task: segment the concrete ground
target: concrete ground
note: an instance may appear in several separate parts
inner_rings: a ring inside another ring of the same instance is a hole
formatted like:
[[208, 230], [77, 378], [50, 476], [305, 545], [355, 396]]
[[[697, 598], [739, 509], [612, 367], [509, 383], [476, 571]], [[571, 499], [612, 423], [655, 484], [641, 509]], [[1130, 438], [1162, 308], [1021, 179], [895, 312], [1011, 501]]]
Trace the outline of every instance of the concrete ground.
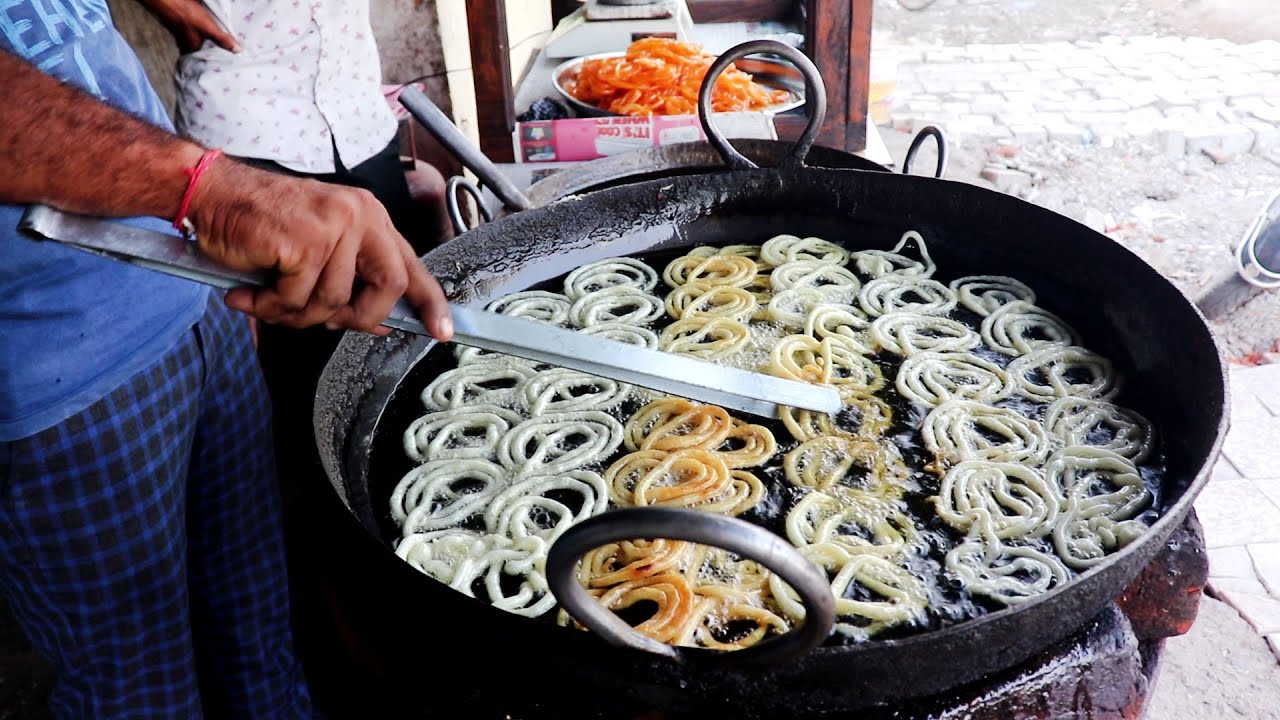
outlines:
[[1145, 715], [1146, 720], [1274, 720], [1280, 716], [1280, 669], [1263, 640], [1252, 633], [1252, 629], [1230, 605], [1206, 597], [1202, 602], [1196, 622], [1188, 634], [1168, 640], [1162, 666]]
[[[940, 0], [921, 12], [911, 12], [887, 0], [876, 4], [876, 48], [893, 47], [890, 59], [899, 62], [895, 93], [880, 110], [885, 142], [894, 158], [902, 158], [916, 125], [939, 124], [954, 141], [948, 178], [1004, 191], [1071, 217], [1131, 248], [1191, 297], [1230, 265], [1233, 248], [1268, 196], [1280, 186], [1280, 158], [1276, 143], [1280, 114], [1280, 3], [1268, 0]], [[1232, 375], [1232, 429], [1212, 479], [1196, 504], [1210, 554], [1210, 587], [1195, 624], [1186, 636], [1171, 639], [1146, 717], [1150, 720], [1280, 719], [1280, 387], [1280, 344], [1280, 294], [1263, 294], [1213, 325], [1225, 354], [1236, 361]], [[920, 157], [920, 167], [931, 166], [932, 154]]]

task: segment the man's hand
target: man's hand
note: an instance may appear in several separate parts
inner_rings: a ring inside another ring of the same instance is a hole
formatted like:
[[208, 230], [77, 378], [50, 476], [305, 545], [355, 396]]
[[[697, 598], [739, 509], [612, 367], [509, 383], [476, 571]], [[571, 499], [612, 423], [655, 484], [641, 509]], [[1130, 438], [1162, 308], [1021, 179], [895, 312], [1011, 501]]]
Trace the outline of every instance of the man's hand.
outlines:
[[200, 49], [206, 39], [231, 52], [239, 52], [240, 48], [236, 40], [224, 29], [199, 0], [139, 0], [172, 34], [181, 53], [187, 54]]
[[222, 158], [213, 163], [197, 185], [189, 212], [201, 250], [213, 259], [238, 269], [265, 268], [277, 271], [276, 286], [261, 290], [237, 289], [227, 294], [227, 305], [272, 323], [301, 327], [323, 323], [330, 328], [350, 328], [383, 335], [391, 330], [380, 325], [400, 297], [408, 298], [433, 336], [444, 341], [452, 336], [452, 325], [443, 291], [396, 229], [381, 204], [367, 191], [273, 174]]
[[[201, 248], [216, 260], [241, 269], [258, 268], [276, 271], [278, 283], [271, 289], [229, 292], [227, 304], [265, 320], [298, 326], [322, 323], [385, 334], [379, 326], [399, 296], [407, 297], [430, 332], [441, 341], [452, 337], [452, 324], [442, 291], [403, 238], [395, 230], [383, 207], [366, 191], [291, 178], [220, 158], [210, 165], [197, 185], [186, 214], [195, 226]], [[171, 219], [177, 214], [193, 168], [205, 149], [147, 124], [45, 74], [5, 50], [0, 52], [0, 154], [0, 202], [14, 204], [40, 203], [79, 214], [114, 217], [144, 215]]]

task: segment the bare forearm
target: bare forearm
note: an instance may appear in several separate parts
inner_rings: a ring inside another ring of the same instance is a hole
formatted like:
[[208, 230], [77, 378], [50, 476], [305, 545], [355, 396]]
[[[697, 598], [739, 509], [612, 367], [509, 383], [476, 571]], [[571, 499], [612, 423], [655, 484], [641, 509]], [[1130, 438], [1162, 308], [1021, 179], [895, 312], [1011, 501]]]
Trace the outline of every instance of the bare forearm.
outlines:
[[0, 146], [0, 202], [15, 204], [41, 203], [75, 212], [104, 216], [149, 215], [170, 218], [175, 215], [188, 179], [184, 169], [195, 165], [204, 149], [106, 105], [93, 97], [44, 74], [8, 52], [0, 51]]

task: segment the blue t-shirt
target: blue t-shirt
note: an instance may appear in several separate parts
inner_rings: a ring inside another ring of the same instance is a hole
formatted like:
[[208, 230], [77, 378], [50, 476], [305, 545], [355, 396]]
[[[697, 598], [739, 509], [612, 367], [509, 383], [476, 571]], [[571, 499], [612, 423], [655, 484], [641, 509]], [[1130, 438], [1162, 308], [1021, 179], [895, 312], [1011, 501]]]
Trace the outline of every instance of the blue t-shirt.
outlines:
[[[208, 298], [207, 287], [101, 258], [54, 242], [34, 241], [16, 232], [23, 207], [0, 204], [0, 441], [20, 439], [50, 427], [89, 406], [157, 359], [200, 318]], [[113, 26], [106, 0], [0, 0], [0, 47], [26, 59], [29, 63], [157, 126], [171, 129], [167, 114], [147, 80], [139, 60]], [[30, 141], [57, 144], [67, 153], [90, 151], [59, 137], [44, 136], [33, 131]], [[168, 227], [164, 221], [148, 219], [136, 221], [158, 228]], [[21, 168], [0, 168], [0, 172], [21, 172]]]

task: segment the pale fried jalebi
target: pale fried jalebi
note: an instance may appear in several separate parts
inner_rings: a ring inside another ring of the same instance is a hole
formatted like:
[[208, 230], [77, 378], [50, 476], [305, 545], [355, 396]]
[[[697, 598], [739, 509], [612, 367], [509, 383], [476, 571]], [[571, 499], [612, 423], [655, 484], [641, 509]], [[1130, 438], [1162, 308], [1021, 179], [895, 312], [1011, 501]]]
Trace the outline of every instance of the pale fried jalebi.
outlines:
[[885, 467], [878, 442], [839, 436], [822, 436], [808, 440], [789, 452], [784, 459], [783, 468], [789, 482], [797, 487], [819, 490], [826, 490], [850, 477], [855, 467], [872, 476], [876, 482], [882, 481]]
[[967, 460], [988, 460], [996, 462], [1011, 462], [1038, 465], [1046, 459], [1052, 449], [1048, 438], [1041, 424], [1014, 411], [967, 400], [949, 400], [937, 406], [926, 417], [921, 429], [926, 447], [935, 454], [940, 463], [957, 463]]
[[408, 457], [419, 464], [428, 461], [494, 457], [502, 437], [521, 420], [515, 412], [496, 406], [479, 405], [470, 407], [429, 413], [415, 420], [403, 435], [403, 446]]
[[[898, 243], [891, 251], [866, 250], [851, 254], [851, 258], [859, 271], [873, 278], [879, 278], [892, 274], [925, 278], [931, 277], [936, 270], [936, 266], [930, 256], [926, 245], [921, 235], [914, 231], [906, 231]], [[909, 241], [915, 241], [923, 261], [917, 261], [903, 255], [900, 251], [904, 250]]]
[[840, 246], [817, 237], [809, 237], [801, 238], [797, 236], [784, 234], [773, 237], [762, 245], [760, 255], [761, 259], [773, 266], [779, 266], [791, 262], [809, 260], [836, 265], [841, 265], [849, 259], [849, 252]]
[[943, 521], [963, 532], [969, 532], [974, 525], [979, 525], [982, 532], [1003, 540], [1037, 538], [1047, 535], [1053, 528], [1058, 516], [1060, 498], [1054, 486], [1036, 471], [1021, 464], [968, 461], [957, 464], [947, 472], [935, 501], [938, 515]]
[[1152, 452], [1154, 441], [1154, 431], [1150, 422], [1139, 413], [1102, 400], [1093, 400], [1071, 396], [1059, 399], [1050, 404], [1046, 410], [1044, 423], [1049, 433], [1057, 437], [1066, 446], [1090, 445], [1110, 450], [1137, 463], [1143, 462]]
[[664, 329], [659, 337], [659, 347], [666, 352], [695, 356], [707, 359], [723, 358], [733, 355], [747, 345], [751, 337], [749, 329], [742, 323], [730, 317], [695, 316], [676, 321]]
[[1004, 544], [992, 536], [974, 535], [953, 549], [945, 556], [946, 569], [972, 593], [984, 596], [1006, 605], [1016, 605], [1030, 600], [1056, 586], [1065, 583], [1068, 578], [1067, 569], [1059, 558], [1031, 547]]
[[[836, 418], [826, 414], [791, 408], [783, 408], [781, 420], [794, 439], [801, 442], [824, 436], [860, 437], [867, 439], [879, 439], [889, 427], [893, 416], [891, 408], [880, 399], [870, 395], [860, 397], [847, 395], [843, 396], [845, 408]], [[850, 419], [851, 410], [855, 417]]]
[[[704, 78], [715, 56], [702, 53], [700, 46], [664, 38], [644, 38], [631, 43], [623, 57], [585, 59], [576, 78], [567, 81], [565, 89], [577, 100], [617, 114], [638, 116], [659, 115], [697, 115], [697, 97]], [[712, 95], [711, 108], [714, 112], [760, 111], [789, 102], [793, 96], [785, 90], [772, 90], [755, 82], [752, 76], [730, 65], [717, 79]]]
[[630, 258], [613, 258], [580, 267], [568, 274], [564, 282], [564, 293], [571, 301], [575, 301], [589, 294], [605, 288], [622, 286], [634, 288], [643, 292], [652, 292], [656, 286], [658, 279], [655, 271], [643, 262]]
[[405, 535], [444, 529], [460, 525], [483, 510], [490, 500], [508, 486], [506, 471], [495, 463], [481, 459], [464, 460], [435, 460], [416, 467], [404, 476], [392, 493], [390, 510], [393, 519], [400, 524]]
[[794, 335], [783, 338], [775, 345], [771, 355], [770, 371], [775, 375], [805, 382], [843, 387], [867, 393], [874, 392], [885, 385], [883, 375], [878, 367], [849, 344], [840, 342], [836, 335], [821, 340], [805, 335]]
[[757, 307], [757, 298], [748, 289], [725, 286], [710, 286], [698, 283], [687, 283], [672, 291], [666, 298], [667, 314], [676, 319], [691, 319], [696, 317], [725, 318], [740, 322], [746, 322], [755, 314]]
[[960, 352], [923, 352], [911, 356], [901, 365], [896, 381], [896, 388], [903, 397], [921, 405], [935, 407], [949, 399], [966, 399], [992, 404], [1009, 396], [1015, 390], [1010, 374], [998, 366], [973, 354]]

